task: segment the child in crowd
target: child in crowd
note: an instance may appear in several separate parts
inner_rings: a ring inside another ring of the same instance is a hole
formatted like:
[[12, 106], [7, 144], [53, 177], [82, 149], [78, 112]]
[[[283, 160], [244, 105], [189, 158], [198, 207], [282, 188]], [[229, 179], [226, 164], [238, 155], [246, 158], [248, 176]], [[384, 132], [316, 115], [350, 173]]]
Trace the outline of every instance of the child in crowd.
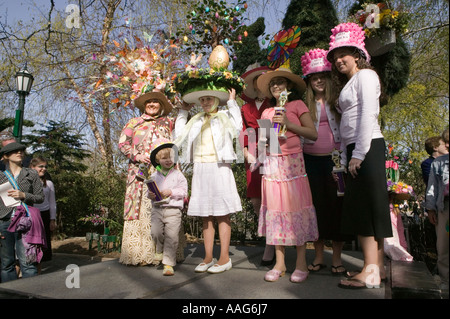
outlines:
[[[191, 194], [187, 215], [192, 216], [198, 216], [203, 218], [203, 230], [205, 253], [205, 259], [195, 268], [196, 272], [220, 273], [232, 268], [232, 263], [229, 257], [229, 248], [231, 237], [231, 224], [230, 215], [242, 210], [241, 204], [230, 162], [236, 159], [233, 140], [242, 129], [242, 120], [239, 108], [235, 99], [236, 90], [232, 89], [228, 92], [213, 90], [198, 90], [183, 97], [185, 103], [179, 113], [175, 125], [176, 146], [187, 140], [187, 146], [184, 150], [184, 154], [191, 157], [188, 161], [194, 162]], [[216, 262], [213, 256], [214, 237], [215, 233], [214, 224], [214, 218], [217, 219], [221, 249], [220, 254], [220, 259]], [[187, 123], [188, 110], [192, 109], [192, 103], [199, 103], [204, 111], [197, 114]], [[218, 111], [218, 105], [227, 101], [228, 110]]]
[[258, 230], [259, 236], [266, 236], [266, 245], [275, 245], [276, 263], [272, 270], [266, 273], [265, 280], [271, 282], [275, 281], [285, 274], [286, 269], [285, 260], [285, 246], [296, 246], [297, 256], [295, 270], [289, 279], [293, 282], [298, 283], [304, 281], [309, 274], [306, 261], [306, 242], [318, 240], [317, 222], [308, 179], [306, 174], [300, 137], [304, 137], [313, 140], [317, 140], [317, 132], [307, 107], [299, 98], [306, 88], [305, 82], [299, 76], [292, 73], [288, 68], [280, 67], [279, 69], [265, 73], [258, 78], [257, 85], [267, 97], [275, 101], [272, 105], [281, 106], [283, 92], [289, 92], [284, 113], [277, 113], [274, 107], [264, 110], [261, 119], [269, 119], [274, 123], [278, 123], [286, 128], [285, 138], [277, 138], [280, 144], [281, 154], [270, 154], [264, 162], [264, 174], [262, 180], [262, 200]]
[[[441, 289], [449, 290], [449, 154], [448, 153], [438, 157], [434, 160], [431, 166], [426, 195], [426, 201], [425, 205], [428, 212], [428, 217], [431, 223], [435, 225], [437, 238], [436, 244], [438, 259], [437, 266], [441, 280]], [[449, 148], [449, 129], [447, 128], [441, 135], [447, 149]]]
[[156, 172], [152, 174], [150, 180], [154, 181], [163, 198], [161, 201], [156, 201], [156, 194], [149, 189], [148, 196], [152, 201], [153, 207], [151, 218], [152, 227], [151, 233], [156, 245], [155, 261], [162, 261], [164, 266], [163, 275], [168, 276], [174, 275], [174, 270], [173, 268], [176, 264], [176, 253], [178, 246], [184, 200], [187, 195], [188, 188], [187, 181], [182, 172], [175, 168], [176, 147], [166, 139], [162, 138], [155, 142], [150, 157], [152, 165], [156, 168]]

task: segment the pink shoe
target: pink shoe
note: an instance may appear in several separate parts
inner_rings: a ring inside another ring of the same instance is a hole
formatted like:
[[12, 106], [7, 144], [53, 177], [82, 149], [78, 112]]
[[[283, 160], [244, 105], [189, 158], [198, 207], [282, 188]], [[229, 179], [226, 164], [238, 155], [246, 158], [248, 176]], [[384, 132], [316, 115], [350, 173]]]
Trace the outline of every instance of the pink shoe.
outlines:
[[290, 281], [294, 283], [299, 283], [305, 281], [308, 276], [309, 272], [307, 270], [306, 272], [296, 269], [292, 274], [290, 278]]
[[285, 275], [285, 271], [279, 271], [275, 269], [271, 269], [273, 270], [268, 271], [265, 275], [264, 279], [269, 282], [274, 282], [278, 280], [280, 276], [281, 277], [283, 277]]

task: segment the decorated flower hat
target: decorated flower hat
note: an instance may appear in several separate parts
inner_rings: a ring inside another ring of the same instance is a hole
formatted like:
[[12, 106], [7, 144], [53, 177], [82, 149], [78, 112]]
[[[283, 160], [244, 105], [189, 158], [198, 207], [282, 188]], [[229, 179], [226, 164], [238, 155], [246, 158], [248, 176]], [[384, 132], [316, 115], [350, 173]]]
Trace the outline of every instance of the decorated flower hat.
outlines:
[[245, 86], [244, 80], [235, 73], [227, 69], [229, 64], [229, 56], [224, 46], [218, 45], [213, 50], [208, 60], [209, 68], [201, 68], [189, 69], [184, 72], [177, 75], [174, 81], [175, 89], [182, 95], [182, 99], [187, 103], [192, 104], [200, 104], [199, 99], [204, 96], [213, 96], [219, 99], [221, 105], [225, 105], [229, 97], [229, 89], [234, 88], [237, 94], [241, 93]]
[[328, 61], [333, 62], [333, 51], [338, 48], [345, 47], [352, 47], [357, 48], [363, 57], [370, 63], [370, 56], [366, 50], [364, 41], [365, 39], [365, 33], [362, 27], [354, 23], [348, 22], [350, 23], [342, 23], [338, 25], [331, 30], [332, 34], [330, 37], [330, 47], [327, 56]]
[[241, 76], [244, 79], [246, 86], [243, 92], [242, 98], [247, 101], [255, 99], [257, 96], [253, 83], [255, 78], [260, 75], [270, 70], [270, 68], [266, 66], [262, 66], [258, 63], [254, 63], [254, 64], [248, 66], [245, 73]]
[[168, 115], [172, 110], [173, 106], [167, 97], [171, 89], [168, 84], [164, 81], [161, 80], [157, 82], [151, 82], [146, 84], [141, 88], [134, 92], [139, 96], [133, 101], [135, 107], [136, 107], [144, 114], [146, 101], [154, 99], [158, 99], [163, 110], [162, 116]]
[[331, 63], [327, 59], [327, 55], [328, 51], [318, 48], [309, 51], [304, 54], [301, 58], [301, 62], [303, 74], [304, 77], [314, 73], [327, 72], [331, 71], [332, 67]]
[[174, 163], [175, 163], [178, 155], [178, 150], [177, 146], [168, 139], [166, 138], [159, 138], [153, 143], [152, 148], [150, 155], [150, 159], [153, 166], [156, 167], [159, 165], [156, 160], [156, 156], [159, 151], [165, 148], [173, 148], [175, 152], [174, 151], [175, 155]]
[[278, 77], [283, 77], [288, 79], [292, 82], [301, 95], [305, 91], [306, 87], [306, 84], [302, 78], [298, 75], [293, 73], [286, 65], [283, 65], [277, 69], [270, 71], [263, 74], [257, 79], [257, 84], [261, 91], [266, 97], [271, 98], [273, 97], [270, 91], [269, 84], [272, 79]]

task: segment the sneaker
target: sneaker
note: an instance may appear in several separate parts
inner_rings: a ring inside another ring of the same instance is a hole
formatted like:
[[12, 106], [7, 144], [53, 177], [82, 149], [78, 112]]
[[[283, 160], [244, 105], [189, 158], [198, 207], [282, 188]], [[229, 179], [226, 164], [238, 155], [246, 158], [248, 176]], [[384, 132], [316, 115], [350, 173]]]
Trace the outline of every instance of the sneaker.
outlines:
[[154, 258], [155, 261], [162, 261], [163, 257], [163, 253], [155, 253]]
[[172, 266], [168, 265], [164, 265], [163, 274], [165, 276], [173, 276], [174, 274], [174, 270]]

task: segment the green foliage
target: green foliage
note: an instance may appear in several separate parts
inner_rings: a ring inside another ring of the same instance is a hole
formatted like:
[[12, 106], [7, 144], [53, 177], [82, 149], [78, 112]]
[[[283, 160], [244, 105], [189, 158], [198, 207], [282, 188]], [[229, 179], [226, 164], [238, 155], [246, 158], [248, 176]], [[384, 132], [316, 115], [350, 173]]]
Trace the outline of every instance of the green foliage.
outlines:
[[[263, 35], [265, 30], [265, 21], [263, 17], [260, 17], [252, 24], [247, 28], [248, 36], [242, 39], [242, 45], [238, 46], [235, 50], [236, 59], [233, 63], [233, 70], [241, 74], [245, 73], [247, 67], [257, 62], [264, 66], [268, 64], [267, 55], [267, 49], [261, 49], [259, 43], [258, 37]], [[269, 41], [268, 35], [264, 38]]]
[[33, 130], [33, 135], [26, 136], [27, 142], [31, 147], [35, 154], [45, 157], [48, 161], [50, 165], [49, 173], [61, 174], [63, 171], [76, 172], [84, 172], [88, 167], [80, 161], [90, 156], [90, 153], [82, 148], [84, 136], [74, 132], [74, 129], [68, 126], [68, 123], [62, 122], [49, 121], [49, 125], [45, 125], [46, 129], [38, 130]]
[[175, 89], [183, 95], [195, 89], [208, 87], [209, 88], [233, 88], [236, 90], [236, 94], [240, 94], [244, 87], [245, 83], [236, 72], [230, 71], [224, 68], [216, 69], [210, 68], [212, 69], [196, 69], [178, 74], [174, 80]]
[[371, 63], [377, 71], [381, 82], [383, 85], [383, 92], [389, 97], [391, 97], [400, 91], [404, 87], [407, 85], [409, 77], [410, 69], [411, 56], [406, 43], [401, 36], [397, 36], [395, 47], [391, 51], [379, 56], [372, 56]]
[[250, 239], [253, 240], [257, 239], [258, 220], [259, 212], [254, 212], [253, 206], [246, 195], [247, 189], [246, 171], [244, 163], [233, 163], [232, 168], [235, 179], [238, 192], [241, 199], [242, 211], [232, 215], [232, 237], [234, 240], [238, 240], [242, 243], [246, 240]]
[[123, 206], [125, 190], [126, 177], [122, 174], [107, 169], [105, 164], [94, 170], [87, 172], [88, 166], [82, 162], [90, 157], [90, 152], [83, 149], [83, 135], [77, 133], [66, 123], [50, 121], [46, 129], [33, 131], [34, 135], [26, 136], [35, 156], [41, 156], [48, 160], [48, 171], [55, 186], [57, 205], [58, 231], [70, 235], [81, 235], [90, 230], [88, 226], [78, 221], [81, 217], [98, 212], [99, 206], [108, 211], [108, 219], [115, 230], [120, 231], [120, 227], [123, 223]]
[[338, 24], [338, 18], [334, 6], [330, 0], [292, 0], [289, 5], [282, 23], [284, 30], [293, 26], [300, 26], [302, 32], [299, 45], [294, 51], [290, 58], [290, 62], [291, 70], [297, 74], [302, 74], [301, 61], [301, 56], [310, 49], [319, 48], [328, 50], [331, 32], [331, 29]]
[[[188, 46], [185, 50], [197, 53], [202, 52], [205, 56], [207, 48], [212, 49], [220, 44], [229, 45], [239, 44], [244, 35], [246, 26], [242, 24], [242, 19], [247, 7], [244, 0], [238, 0], [234, 5], [228, 6], [226, 1], [203, 0], [198, 2], [186, 16], [189, 21], [189, 25], [184, 28], [179, 28], [175, 34], [181, 37]], [[187, 5], [187, 1], [182, 1], [183, 4]]]
[[[13, 127], [14, 127], [15, 121], [15, 119], [13, 118], [3, 118], [5, 119], [0, 119], [0, 132], [8, 128]], [[23, 122], [23, 126], [29, 127], [33, 127], [35, 124], [35, 123], [29, 120], [24, 120]]]

